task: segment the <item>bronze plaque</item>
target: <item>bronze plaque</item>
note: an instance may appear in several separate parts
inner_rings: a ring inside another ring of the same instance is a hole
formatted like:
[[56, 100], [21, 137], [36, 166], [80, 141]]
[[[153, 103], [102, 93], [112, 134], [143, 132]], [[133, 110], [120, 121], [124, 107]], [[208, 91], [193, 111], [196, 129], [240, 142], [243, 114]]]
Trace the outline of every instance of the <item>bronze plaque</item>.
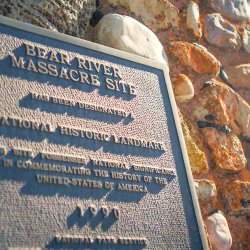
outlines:
[[188, 167], [186, 154], [173, 95], [166, 65], [79, 39], [1, 17], [0, 32], [0, 99], [1, 103], [0, 118], [0, 198], [0, 249], [167, 249], [198, 249], [207, 248], [197, 202], [194, 194], [191, 174]]

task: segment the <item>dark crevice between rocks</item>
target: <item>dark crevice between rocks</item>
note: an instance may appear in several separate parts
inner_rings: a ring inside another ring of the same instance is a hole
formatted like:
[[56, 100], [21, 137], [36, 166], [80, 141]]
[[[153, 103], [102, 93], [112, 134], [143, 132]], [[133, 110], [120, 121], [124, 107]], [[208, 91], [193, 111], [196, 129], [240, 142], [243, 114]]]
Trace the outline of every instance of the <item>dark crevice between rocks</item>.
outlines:
[[[225, 71], [224, 72], [224, 68], [221, 64], [220, 67], [220, 74], [219, 74], [222, 81], [222, 82], [235, 91], [238, 91], [238, 89], [231, 84], [228, 80], [228, 77]], [[211, 81], [207, 81], [207, 83], [206, 81], [200, 90], [202, 90], [209, 87], [213, 86], [215, 84]]]
[[209, 121], [214, 122], [216, 118], [215, 115], [211, 114], [207, 114], [206, 116], [205, 114], [205, 119]]
[[229, 82], [228, 77], [224, 69], [223, 65], [220, 65], [220, 74], [219, 74], [222, 81], [231, 88], [235, 91], [237, 91], [237, 89]]
[[243, 142], [250, 143], [250, 137], [245, 136], [241, 134], [240, 133], [239, 137]]
[[219, 125], [215, 123], [206, 121], [197, 121], [198, 127], [201, 128], [214, 128], [221, 132], [230, 133], [232, 133], [232, 130], [226, 125]]
[[98, 8], [100, 8], [100, 4], [99, 0], [96, 0], [96, 10], [93, 14], [90, 20], [89, 21], [90, 25], [93, 27], [95, 27], [97, 25], [104, 15], [102, 11]]
[[200, 90], [202, 90], [209, 87], [211, 87], [215, 84], [211, 81], [207, 81], [207, 83], [206, 81]]
[[221, 210], [217, 209], [213, 210], [207, 214], [209, 215], [207, 216], [210, 216], [217, 213], [222, 214], [224, 216], [225, 216], [223, 212]]
[[240, 140], [247, 143], [250, 143], [250, 137], [245, 136], [241, 134], [240, 135], [236, 135], [227, 125], [219, 125], [213, 122], [216, 118], [214, 115], [210, 114], [209, 114], [205, 116], [205, 120], [206, 119], [210, 121], [197, 121], [198, 127], [201, 128], [214, 128], [221, 132], [227, 133], [229, 134], [233, 134], [239, 137]]
[[244, 206], [242, 207], [247, 208], [250, 204], [250, 200], [246, 200], [242, 199], [240, 201], [241, 206]]

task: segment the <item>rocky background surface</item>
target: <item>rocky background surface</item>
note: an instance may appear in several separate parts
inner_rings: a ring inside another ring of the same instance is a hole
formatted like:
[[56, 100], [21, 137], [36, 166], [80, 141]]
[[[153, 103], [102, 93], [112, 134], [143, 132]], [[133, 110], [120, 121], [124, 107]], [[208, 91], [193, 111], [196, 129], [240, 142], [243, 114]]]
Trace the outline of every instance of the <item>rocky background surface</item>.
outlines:
[[[97, 7], [104, 14], [115, 13], [119, 15], [106, 15], [98, 24], [100, 13], [96, 13], [92, 22], [96, 27], [89, 26], [89, 21], [96, 8], [96, 0], [39, 0], [1, 0], [0, 5], [0, 14], [61, 32], [93, 41], [163, 62], [167, 62], [181, 120], [192, 171], [203, 217], [208, 233], [211, 249], [231, 249], [250, 250], [250, 92], [250, 4], [248, 0], [191, 0], [105, 0], [97, 1]], [[120, 15], [130, 16], [135, 19], [129, 18]]]

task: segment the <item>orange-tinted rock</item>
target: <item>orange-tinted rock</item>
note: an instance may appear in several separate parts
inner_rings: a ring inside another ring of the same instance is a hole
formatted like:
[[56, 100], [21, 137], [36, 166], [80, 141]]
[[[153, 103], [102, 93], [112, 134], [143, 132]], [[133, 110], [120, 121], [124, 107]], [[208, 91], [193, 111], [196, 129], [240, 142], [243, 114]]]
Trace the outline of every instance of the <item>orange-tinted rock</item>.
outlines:
[[237, 214], [233, 215], [227, 216], [228, 221], [230, 225], [230, 228], [233, 240], [233, 245], [232, 250], [249, 250], [250, 243], [250, 239], [249, 234], [250, 236], [250, 229], [249, 216], [247, 215], [240, 215], [240, 216]]
[[237, 180], [227, 185], [224, 191], [224, 195], [225, 197], [226, 203], [230, 211], [237, 214], [239, 213], [246, 214], [250, 215], [250, 181], [242, 182], [244, 181]]
[[211, 114], [215, 117], [215, 123], [221, 125], [227, 125], [238, 135], [242, 134], [247, 137], [250, 137], [250, 107], [248, 103], [238, 94], [233, 90], [226, 85], [222, 83], [215, 81], [211, 81], [211, 85], [203, 89], [202, 92], [197, 100], [196, 107], [194, 111], [194, 116], [199, 120], [204, 120], [206, 115]]
[[169, 42], [166, 49], [167, 50], [169, 54], [179, 59], [180, 63], [186, 66], [191, 68], [195, 71], [200, 74], [210, 74], [212, 78], [218, 75], [220, 66], [219, 61], [210, 53], [204, 48], [201, 46], [194, 45], [187, 42]]
[[194, 88], [192, 83], [189, 78], [185, 75], [183, 74], [179, 74], [173, 82], [173, 89], [175, 96], [176, 100], [180, 102], [185, 102], [193, 98], [194, 94]]
[[198, 136], [195, 134], [194, 129], [190, 129], [187, 123], [187, 122], [184, 121], [182, 116], [180, 114], [182, 128], [184, 136], [186, 146], [190, 164], [191, 170], [193, 174], [199, 175], [203, 174], [207, 174], [209, 169], [207, 160], [206, 155], [203, 148]]
[[205, 136], [208, 145], [211, 151], [213, 159], [217, 169], [228, 172], [238, 172], [246, 167], [247, 161], [243, 150], [242, 145], [239, 139], [236, 135], [227, 133], [221, 132], [214, 128], [203, 128], [202, 131]]

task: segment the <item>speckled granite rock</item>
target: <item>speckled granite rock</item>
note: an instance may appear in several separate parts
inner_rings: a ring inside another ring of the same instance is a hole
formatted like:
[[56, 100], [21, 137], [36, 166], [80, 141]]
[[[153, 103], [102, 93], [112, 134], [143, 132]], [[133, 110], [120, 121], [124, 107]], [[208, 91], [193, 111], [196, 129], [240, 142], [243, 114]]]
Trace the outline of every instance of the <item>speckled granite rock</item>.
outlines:
[[173, 82], [173, 88], [175, 96], [175, 99], [180, 102], [184, 102], [188, 101], [193, 98], [194, 94], [194, 89], [193, 85], [191, 81], [187, 76], [183, 74], [179, 74]]
[[223, 132], [219, 132], [216, 128], [203, 128], [202, 131], [205, 136], [208, 145], [211, 151], [216, 168], [220, 171], [227, 173], [236, 173], [242, 170], [246, 167], [247, 161], [240, 141], [236, 135], [231, 134], [227, 134]]
[[231, 248], [232, 244], [232, 238], [228, 225], [227, 221], [225, 217], [222, 213], [218, 212], [216, 212], [207, 218], [205, 222], [208, 232], [211, 244], [212, 244], [212, 249], [215, 250], [228, 250]]
[[200, 38], [202, 35], [202, 29], [200, 21], [199, 7], [196, 2], [190, 1], [187, 7], [187, 15], [186, 20], [187, 28], [189, 28], [193, 33], [195, 37]]
[[238, 94], [226, 85], [222, 83], [215, 81], [208, 82], [209, 86], [203, 89], [199, 96], [196, 100], [196, 106], [193, 112], [194, 117], [198, 120], [204, 120], [206, 115], [211, 114], [215, 117], [214, 122], [220, 126], [226, 125], [232, 129], [235, 134], [239, 135], [243, 135], [250, 138], [250, 105]]
[[250, 215], [250, 181], [246, 181], [246, 182], [238, 180], [235, 181], [229, 184], [225, 187], [224, 194], [227, 206], [231, 213], [239, 214], [240, 213], [246, 214]]
[[248, 0], [229, 0], [231, 1], [223, 0], [210, 0], [210, 3], [213, 9], [229, 18], [233, 20], [239, 21], [246, 20], [250, 20], [250, 4]]
[[25, 0], [21, 1], [15, 0], [0, 0], [0, 14], [12, 18], [16, 19], [36, 25], [42, 27], [54, 30], [71, 35], [79, 37], [83, 37], [87, 26], [92, 15], [95, 10], [95, 0], [78, 0], [76, 1], [72, 0], [68, 1], [62, 0]]
[[128, 16], [124, 16], [116, 14], [106, 14], [101, 20], [96, 27], [95, 32], [95, 42], [114, 48], [135, 54], [155, 60], [159, 62], [167, 64], [167, 57], [164, 51], [163, 47], [154, 33], [145, 26], [136, 20]]
[[206, 19], [205, 32], [204, 32], [206, 40], [210, 43], [221, 48], [233, 48], [231, 49], [239, 48], [241, 45], [241, 41], [240, 37], [237, 32], [236, 28], [231, 24], [223, 19], [220, 13], [214, 13], [206, 16]]
[[166, 28], [171, 26], [176, 27], [178, 27], [180, 19], [179, 12], [179, 10], [173, 5], [168, 1], [164, 0], [135, 0], [137, 1], [131, 0], [107, 0], [111, 3], [115, 5], [121, 5], [127, 8], [136, 15], [141, 17], [145, 25], [154, 31], [155, 31], [162, 28]]

